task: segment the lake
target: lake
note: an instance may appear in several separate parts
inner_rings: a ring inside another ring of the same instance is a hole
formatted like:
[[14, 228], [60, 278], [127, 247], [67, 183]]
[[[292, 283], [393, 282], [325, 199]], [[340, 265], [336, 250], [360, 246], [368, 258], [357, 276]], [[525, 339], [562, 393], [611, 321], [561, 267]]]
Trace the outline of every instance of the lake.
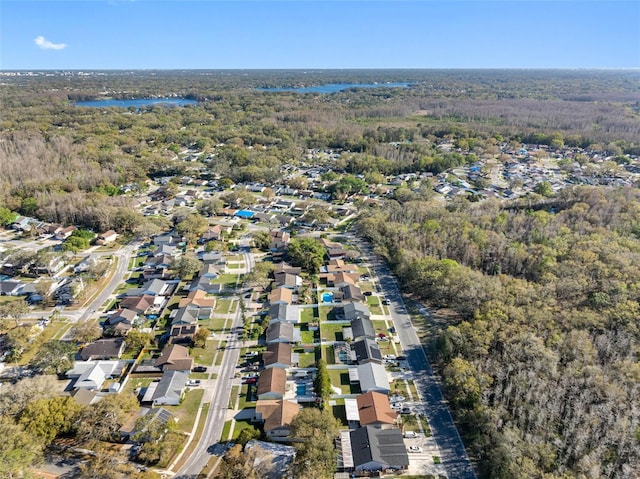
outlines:
[[329, 84], [307, 87], [301, 87], [293, 88], [295, 87], [272, 88], [260, 88], [257, 90], [276, 92], [287, 92], [289, 91], [301, 93], [333, 93], [343, 91], [348, 89], [357, 88], [405, 88], [410, 86], [410, 83], [382, 83], [362, 84], [341, 83], [337, 84]]
[[121, 107], [125, 108], [134, 107], [139, 108], [144, 106], [159, 105], [177, 106], [194, 105], [198, 103], [197, 101], [184, 98], [142, 98], [140, 99], [126, 99], [122, 100], [114, 99], [109, 99], [85, 101], [78, 101], [73, 104], [77, 106], [90, 107]]

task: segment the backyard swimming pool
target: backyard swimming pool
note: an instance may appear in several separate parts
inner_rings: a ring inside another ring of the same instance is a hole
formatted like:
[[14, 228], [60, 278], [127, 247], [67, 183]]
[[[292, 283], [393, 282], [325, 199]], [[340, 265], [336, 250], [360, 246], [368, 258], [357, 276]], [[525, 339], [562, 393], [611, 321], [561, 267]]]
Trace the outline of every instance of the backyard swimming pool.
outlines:
[[326, 292], [322, 294], [322, 302], [325, 303], [329, 303], [333, 302], [333, 293], [329, 292]]

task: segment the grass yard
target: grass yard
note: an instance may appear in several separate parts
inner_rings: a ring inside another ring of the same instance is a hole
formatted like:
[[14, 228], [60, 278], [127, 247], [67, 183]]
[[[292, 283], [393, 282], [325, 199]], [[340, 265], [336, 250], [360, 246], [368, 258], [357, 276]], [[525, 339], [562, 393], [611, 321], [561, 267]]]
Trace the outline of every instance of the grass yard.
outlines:
[[304, 343], [309, 344], [314, 343], [315, 339], [315, 331], [301, 330], [301, 342]]
[[319, 321], [327, 321], [329, 313], [332, 311], [333, 307], [327, 306], [322, 306], [318, 308], [318, 316]]
[[334, 349], [332, 345], [324, 345], [326, 346], [322, 346], [322, 357], [327, 363], [328, 364], [335, 364], [335, 362]]
[[300, 368], [306, 368], [315, 367], [316, 357], [315, 353], [299, 353], [299, 362], [298, 364]]
[[196, 415], [204, 393], [204, 389], [194, 389], [187, 392], [181, 404], [177, 406], [163, 406], [170, 412], [179, 418], [178, 426], [181, 431], [190, 433], [193, 427]]
[[360, 283], [359, 281], [359, 286], [362, 292], [371, 292], [375, 291], [373, 283], [370, 281], [361, 281]]
[[211, 284], [223, 284], [227, 288], [234, 288], [238, 280], [239, 275], [235, 274], [224, 273], [217, 278], [211, 280]]
[[226, 265], [226, 269], [228, 270], [232, 270], [239, 269], [244, 267], [244, 264], [240, 263], [227, 263]]
[[335, 323], [322, 322], [320, 325], [320, 336], [323, 340], [330, 341], [343, 341], [343, 336], [342, 329], [345, 324], [341, 323]]
[[375, 329], [377, 335], [379, 333], [385, 333], [383, 334], [389, 335], [388, 331], [387, 330], [387, 322], [384, 320], [372, 320], [372, 323]]
[[208, 320], [199, 322], [200, 325], [208, 329], [213, 332], [222, 332], [228, 319], [224, 318], [213, 318]]
[[214, 313], [221, 314], [227, 314], [231, 312], [232, 312], [232, 305], [235, 301], [231, 299], [218, 299], [216, 302], [215, 308], [214, 309]]
[[257, 394], [257, 385], [251, 385], [243, 384], [240, 393], [240, 399], [238, 405], [238, 409], [240, 410], [244, 409], [248, 407], [255, 407], [256, 402], [250, 400], [255, 398]]
[[212, 364], [216, 350], [218, 346], [218, 341], [212, 340], [207, 340], [206, 343], [205, 348], [198, 347], [190, 348], [190, 356], [193, 358], [195, 363], [203, 364], [208, 366]]
[[318, 322], [318, 307], [306, 307], [300, 309], [300, 323]]
[[331, 379], [331, 384], [336, 387], [341, 389], [342, 394], [351, 394], [351, 388], [349, 378], [349, 374], [347, 369], [329, 369], [329, 375]]
[[247, 420], [236, 420], [234, 426], [232, 434], [232, 438], [233, 440], [237, 439], [240, 434], [242, 430], [254, 428], [254, 426]]

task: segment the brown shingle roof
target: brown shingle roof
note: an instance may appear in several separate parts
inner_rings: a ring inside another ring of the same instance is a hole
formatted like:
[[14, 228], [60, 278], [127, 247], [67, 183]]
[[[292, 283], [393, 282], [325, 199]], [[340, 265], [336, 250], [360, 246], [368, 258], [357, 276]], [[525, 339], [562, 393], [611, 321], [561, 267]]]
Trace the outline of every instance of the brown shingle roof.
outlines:
[[270, 292], [268, 299], [270, 303], [283, 302], [290, 304], [293, 302], [293, 295], [292, 291], [286, 288], [276, 288]]
[[264, 425], [264, 431], [267, 432], [280, 427], [290, 425], [293, 419], [298, 413], [300, 409], [299, 404], [286, 400], [258, 400], [255, 407], [256, 414], [261, 414]]
[[257, 385], [257, 392], [258, 396], [269, 392], [280, 394], [284, 396], [286, 389], [286, 372], [284, 369], [276, 368], [269, 368], [261, 372]]
[[379, 423], [386, 424], [394, 424], [398, 416], [397, 412], [393, 411], [390, 407], [389, 401], [387, 395], [372, 391], [356, 397], [360, 419], [360, 423], [362, 426]]
[[189, 357], [188, 350], [186, 347], [175, 344], [165, 346], [160, 357], [156, 360], [155, 365], [161, 367], [165, 371], [177, 370], [178, 371], [185, 371], [190, 370], [193, 364], [193, 359]]
[[291, 344], [287, 343], [274, 343], [267, 346], [267, 350], [263, 354], [263, 359], [265, 367], [276, 364], [284, 364], [291, 367], [291, 358], [292, 348]]

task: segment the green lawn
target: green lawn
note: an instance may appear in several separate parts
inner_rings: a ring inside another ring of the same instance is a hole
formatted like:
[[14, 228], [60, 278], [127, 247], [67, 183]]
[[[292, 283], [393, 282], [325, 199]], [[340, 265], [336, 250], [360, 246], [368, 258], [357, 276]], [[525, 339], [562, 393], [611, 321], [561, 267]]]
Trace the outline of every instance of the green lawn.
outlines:
[[306, 331], [301, 330], [301, 342], [304, 343], [309, 344], [314, 343], [315, 337], [315, 332], [306, 330]]
[[327, 363], [328, 364], [335, 364], [334, 348], [330, 345], [325, 345], [327, 346], [322, 346], [322, 357]]
[[244, 267], [244, 265], [240, 263], [227, 263], [226, 265], [226, 269], [228, 270], [239, 269], [243, 267]]
[[217, 278], [211, 280], [211, 284], [224, 284], [227, 288], [231, 288], [235, 287], [239, 277], [239, 275], [235, 274], [224, 273]]
[[215, 308], [214, 309], [214, 313], [221, 314], [227, 314], [231, 312], [230, 310], [232, 305], [233, 300], [229, 299], [218, 299], [216, 302]]
[[320, 325], [320, 337], [325, 340], [330, 341], [342, 341], [343, 337], [342, 330], [345, 325], [344, 323], [335, 323], [322, 322]]
[[[240, 410], [244, 409], [248, 407], [255, 407], [255, 401], [249, 401], [247, 397], [247, 393], [249, 392], [249, 385], [243, 383], [240, 393], [240, 400], [238, 404], [238, 409]], [[256, 387], [255, 385], [251, 388], [255, 396], [256, 393]]]
[[322, 321], [327, 321], [328, 319], [329, 313], [332, 311], [333, 307], [329, 306], [323, 306], [319, 307], [319, 320]]
[[198, 347], [196, 348], [190, 348], [190, 355], [194, 360], [195, 363], [197, 363], [209, 366], [213, 363], [213, 359], [219, 342], [215, 340], [207, 340], [205, 348]]
[[191, 432], [193, 427], [197, 411], [201, 402], [204, 393], [204, 389], [194, 389], [188, 391], [185, 395], [184, 399], [180, 405], [176, 406], [162, 406], [179, 418], [178, 425], [179, 429], [184, 432]]
[[389, 336], [389, 334], [387, 330], [387, 324], [385, 320], [372, 320], [372, 323], [375, 329], [377, 335], [379, 333], [384, 333]]
[[307, 307], [300, 309], [300, 323], [318, 322], [318, 307]]
[[247, 420], [238, 420], [240, 421], [235, 421], [235, 423], [232, 435], [232, 439], [237, 439], [243, 429], [248, 429], [256, 427]]
[[372, 292], [374, 291], [374, 287], [372, 282], [370, 281], [361, 281], [360, 283], [359, 281], [359, 286], [362, 292]]
[[349, 378], [349, 374], [347, 369], [329, 369], [329, 375], [333, 386], [340, 388], [343, 394], [350, 394], [351, 390]]
[[208, 320], [199, 322], [200, 325], [208, 329], [213, 332], [221, 332], [223, 329], [228, 319], [224, 318], [213, 318]]
[[314, 367], [315, 365], [316, 358], [315, 353], [300, 353], [299, 356], [299, 367], [303, 368]]

